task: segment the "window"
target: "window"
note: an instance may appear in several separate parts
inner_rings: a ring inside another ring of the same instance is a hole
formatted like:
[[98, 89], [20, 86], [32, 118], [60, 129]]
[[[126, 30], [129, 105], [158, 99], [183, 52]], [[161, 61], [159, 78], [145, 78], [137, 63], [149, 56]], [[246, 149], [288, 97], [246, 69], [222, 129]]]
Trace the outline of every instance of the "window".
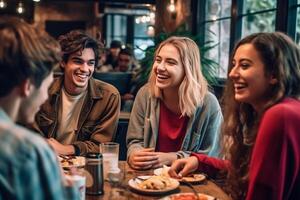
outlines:
[[298, 0], [297, 7], [297, 12], [296, 27], [296, 33], [294, 37], [295, 37], [295, 40], [298, 45], [300, 45], [300, 0]]
[[215, 42], [219, 45], [209, 52], [209, 57], [215, 59], [219, 64], [219, 71], [218, 76], [222, 78], [226, 78], [229, 55], [229, 53], [233, 48], [236, 42], [242, 38], [252, 33], [261, 32], [268, 32], [279, 31], [289, 34], [300, 46], [300, 0], [222, 0], [204, 0], [199, 2], [198, 6], [200, 10], [203, 8], [203, 12], [198, 12], [198, 20], [196, 24], [206, 28], [199, 29], [205, 36], [204, 42], [211, 41]]
[[208, 0], [206, 6], [206, 11], [207, 15], [205, 17], [205, 33], [206, 31], [205, 39], [205, 43], [212, 42], [211, 44], [216, 44], [218, 45], [207, 53], [208, 57], [216, 61], [219, 65], [218, 76], [224, 79], [227, 75], [227, 70], [229, 53], [230, 31], [230, 20], [231, 4], [231, 0], [216, 0]]
[[243, 11], [241, 15], [242, 17], [242, 37], [243, 37], [252, 33], [261, 32], [270, 32], [275, 31], [276, 8], [276, 0], [246, 0], [244, 3], [243, 7]]
[[135, 16], [134, 33], [134, 39], [133, 43], [134, 47], [134, 52], [136, 59], [140, 60], [145, 57], [145, 53], [144, 50], [146, 50], [149, 46], [153, 46], [154, 44], [153, 38], [149, 34], [149, 27], [152, 26], [150, 21], [145, 19], [145, 20], [140, 21], [140, 19], [144, 19], [142, 18], [146, 16]]
[[106, 38], [106, 43], [108, 47], [111, 42], [111, 41], [116, 40], [122, 41], [122, 43], [126, 43], [127, 29], [126, 24], [127, 26], [127, 19], [126, 15], [113, 14], [109, 14], [107, 15]]
[[135, 58], [139, 60], [145, 56], [144, 50], [149, 46], [154, 45], [154, 41], [152, 37], [148, 35], [149, 26], [154, 23], [145, 18], [151, 12], [148, 10], [130, 10], [130, 13], [127, 9], [126, 14], [107, 14], [106, 29], [106, 46], [108, 46], [112, 40], [118, 40], [125, 44], [133, 47], [134, 51]]

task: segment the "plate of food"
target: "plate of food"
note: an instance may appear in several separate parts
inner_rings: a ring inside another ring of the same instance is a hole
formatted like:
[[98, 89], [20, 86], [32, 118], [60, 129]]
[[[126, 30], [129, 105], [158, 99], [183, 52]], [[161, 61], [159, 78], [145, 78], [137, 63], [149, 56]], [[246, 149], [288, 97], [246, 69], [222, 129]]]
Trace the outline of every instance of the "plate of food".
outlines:
[[159, 200], [216, 200], [216, 198], [212, 196], [200, 193], [198, 193], [198, 199], [194, 193], [178, 193], [180, 194], [175, 194], [167, 196]]
[[59, 156], [59, 160], [63, 169], [69, 169], [74, 167], [77, 168], [83, 168], [85, 165], [85, 157], [79, 156]]
[[135, 191], [146, 194], [160, 194], [169, 192], [174, 190], [178, 188], [180, 184], [177, 180], [169, 177], [159, 176], [153, 175], [155, 176], [139, 176], [135, 178], [129, 180], [128, 184], [130, 188], [134, 190]]
[[[199, 173], [194, 173], [196, 174], [191, 174], [187, 176], [180, 178], [182, 179], [176, 179], [179, 181], [183, 181], [191, 183], [199, 183], [205, 180], [206, 178], [207, 177], [203, 174]], [[168, 173], [170, 167], [164, 165], [162, 168], [158, 168], [154, 170], [154, 174], [158, 176], [161, 176], [170, 177]]]

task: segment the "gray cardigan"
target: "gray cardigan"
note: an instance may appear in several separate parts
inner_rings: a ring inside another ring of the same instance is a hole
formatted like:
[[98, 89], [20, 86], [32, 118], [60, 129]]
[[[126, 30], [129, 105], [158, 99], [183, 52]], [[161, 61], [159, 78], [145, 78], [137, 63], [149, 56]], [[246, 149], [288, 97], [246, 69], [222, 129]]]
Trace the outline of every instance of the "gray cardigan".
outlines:
[[[182, 144], [181, 149], [178, 153], [184, 157], [188, 157], [191, 152], [203, 153], [208, 155], [217, 157], [219, 153], [219, 141], [220, 129], [223, 118], [219, 103], [215, 96], [211, 93], [209, 91], [205, 97], [203, 105], [197, 108], [195, 113], [189, 120], [185, 137]], [[149, 86], [145, 84], [139, 91], [136, 97], [131, 114], [128, 128], [126, 141], [128, 150], [127, 153], [127, 158], [133, 152], [143, 148], [156, 147], [159, 124], [160, 106], [159, 99], [150, 96]]]

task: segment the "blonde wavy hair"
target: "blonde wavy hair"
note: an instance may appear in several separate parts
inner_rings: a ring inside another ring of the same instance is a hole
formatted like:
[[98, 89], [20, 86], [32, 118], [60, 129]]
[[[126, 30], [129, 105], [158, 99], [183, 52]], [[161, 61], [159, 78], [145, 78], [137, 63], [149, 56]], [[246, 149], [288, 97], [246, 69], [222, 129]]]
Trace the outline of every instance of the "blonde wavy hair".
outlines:
[[[199, 48], [195, 42], [189, 38], [183, 37], [172, 36], [161, 43], [156, 50], [154, 58], [155, 59], [162, 47], [168, 44], [173, 45], [178, 51], [180, 56], [180, 60], [184, 68], [185, 77], [181, 83], [178, 91], [179, 101], [179, 105], [182, 116], [187, 116], [191, 117], [195, 112], [197, 107], [202, 105], [208, 90], [208, 84], [201, 71], [201, 65]], [[156, 85], [156, 77], [155, 73], [153, 69], [154, 64], [153, 64], [151, 73], [148, 82], [149, 83], [151, 96], [162, 99], [163, 101], [162, 91]]]

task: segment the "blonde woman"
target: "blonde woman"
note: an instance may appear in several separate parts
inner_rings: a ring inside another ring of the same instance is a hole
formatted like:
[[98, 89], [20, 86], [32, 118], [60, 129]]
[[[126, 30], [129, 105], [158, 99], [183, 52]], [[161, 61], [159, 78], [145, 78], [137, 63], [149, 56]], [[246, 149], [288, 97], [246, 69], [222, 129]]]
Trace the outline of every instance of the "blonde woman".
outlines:
[[148, 83], [140, 89], [136, 97], [131, 115], [127, 134], [128, 162], [132, 168], [139, 169], [145, 169], [161, 167], [163, 165], [169, 165], [175, 160], [179, 158], [188, 157], [191, 152], [203, 153], [212, 156], [218, 156], [218, 145], [220, 126], [223, 118], [219, 104], [215, 96], [208, 91], [207, 83], [201, 72], [201, 68], [199, 48], [193, 40], [185, 37], [170, 37], [159, 45], [155, 53], [154, 62]]

